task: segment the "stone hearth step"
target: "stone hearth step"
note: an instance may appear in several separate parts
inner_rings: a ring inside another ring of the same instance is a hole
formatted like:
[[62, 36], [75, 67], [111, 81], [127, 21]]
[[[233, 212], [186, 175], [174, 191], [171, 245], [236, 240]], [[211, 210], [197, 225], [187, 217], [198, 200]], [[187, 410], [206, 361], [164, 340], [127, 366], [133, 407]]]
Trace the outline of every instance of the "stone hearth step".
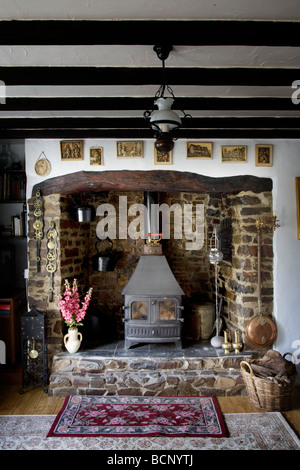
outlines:
[[86, 395], [143, 395], [186, 396], [205, 395], [224, 396], [245, 394], [245, 388], [240, 371], [240, 361], [251, 359], [252, 353], [248, 352], [224, 354], [223, 350], [214, 349], [209, 343], [202, 343], [179, 349], [173, 344], [160, 344], [140, 345], [125, 351], [124, 346], [124, 340], [91, 349], [80, 351], [75, 354], [61, 353], [54, 356], [50, 377], [49, 396]]

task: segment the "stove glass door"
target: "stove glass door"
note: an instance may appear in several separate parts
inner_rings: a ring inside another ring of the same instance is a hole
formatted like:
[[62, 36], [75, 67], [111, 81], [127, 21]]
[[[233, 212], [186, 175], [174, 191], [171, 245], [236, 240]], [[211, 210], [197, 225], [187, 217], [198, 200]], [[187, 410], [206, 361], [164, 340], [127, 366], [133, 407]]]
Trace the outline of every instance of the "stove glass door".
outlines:
[[131, 320], [142, 320], [147, 321], [148, 319], [149, 312], [148, 311], [149, 305], [148, 301], [144, 301], [138, 300], [140, 301], [132, 301], [131, 304]]
[[174, 301], [170, 300], [165, 301], [160, 300], [159, 303], [158, 311], [158, 315], [159, 321], [167, 321], [176, 320], [176, 304]]

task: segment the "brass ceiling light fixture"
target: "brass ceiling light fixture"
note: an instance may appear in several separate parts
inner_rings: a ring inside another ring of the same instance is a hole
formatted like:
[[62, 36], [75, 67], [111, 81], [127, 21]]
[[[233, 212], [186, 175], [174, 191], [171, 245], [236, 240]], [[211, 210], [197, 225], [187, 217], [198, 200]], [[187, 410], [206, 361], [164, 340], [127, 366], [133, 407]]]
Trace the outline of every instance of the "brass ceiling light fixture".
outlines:
[[[163, 72], [163, 82], [156, 93], [154, 99], [154, 104], [159, 109], [148, 110], [144, 112], [144, 117], [147, 121], [149, 125], [154, 131], [154, 135], [156, 139], [155, 146], [158, 151], [164, 155], [171, 151], [174, 146], [174, 140], [177, 140], [178, 136], [178, 130], [181, 126], [181, 119], [177, 113], [171, 109], [174, 102], [175, 98], [172, 88], [166, 83], [165, 61], [168, 57], [171, 50], [172, 50], [172, 46], [168, 45], [156, 45], [153, 49], [156, 53], [158, 57], [162, 62]], [[190, 117], [192, 115], [187, 114], [182, 109], [183, 118]], [[165, 96], [166, 90], [170, 96]]]

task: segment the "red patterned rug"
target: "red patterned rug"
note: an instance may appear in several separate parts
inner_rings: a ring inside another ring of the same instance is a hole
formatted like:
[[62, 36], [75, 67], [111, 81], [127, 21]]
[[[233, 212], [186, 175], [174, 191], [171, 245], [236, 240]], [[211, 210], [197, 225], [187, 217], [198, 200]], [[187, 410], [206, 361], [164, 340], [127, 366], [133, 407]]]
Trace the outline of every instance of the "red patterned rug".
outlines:
[[65, 400], [63, 407], [56, 417], [47, 436], [72, 437], [100, 436], [111, 437], [156, 436], [176, 437], [180, 436], [199, 437], [227, 437], [227, 430], [222, 415], [215, 397], [156, 397], [140, 396], [136, 397], [122, 396], [111, 396], [107, 397], [95, 396], [68, 396]]

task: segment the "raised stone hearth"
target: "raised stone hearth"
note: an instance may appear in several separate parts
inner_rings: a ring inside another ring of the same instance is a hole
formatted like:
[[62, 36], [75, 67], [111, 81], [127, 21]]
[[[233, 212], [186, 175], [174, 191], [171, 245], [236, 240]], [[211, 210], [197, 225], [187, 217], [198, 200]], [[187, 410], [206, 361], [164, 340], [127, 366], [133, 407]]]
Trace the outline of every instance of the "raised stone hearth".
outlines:
[[240, 362], [251, 358], [252, 354], [246, 353], [225, 355], [223, 350], [213, 349], [208, 342], [198, 343], [180, 350], [173, 344], [154, 344], [140, 345], [127, 351], [124, 348], [124, 341], [118, 341], [85, 351], [80, 351], [75, 354], [61, 353], [54, 356], [50, 379], [49, 396], [66, 396], [70, 394], [97, 395], [137, 395], [160, 396], [197, 396], [202, 395], [225, 396], [241, 395], [245, 392], [245, 388], [240, 371]]

